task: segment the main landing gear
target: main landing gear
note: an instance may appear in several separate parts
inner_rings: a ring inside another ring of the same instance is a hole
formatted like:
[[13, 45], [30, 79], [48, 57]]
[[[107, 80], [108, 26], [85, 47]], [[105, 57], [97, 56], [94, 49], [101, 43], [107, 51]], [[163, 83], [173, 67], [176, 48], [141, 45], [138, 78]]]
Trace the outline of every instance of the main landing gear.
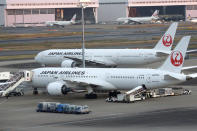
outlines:
[[121, 92], [116, 90], [114, 91], [109, 92], [109, 98], [113, 97], [117, 97], [118, 94], [121, 94]]
[[91, 94], [87, 94], [86, 93], [85, 98], [90, 99], [96, 99], [97, 98], [97, 94], [93, 93], [89, 93]]
[[35, 88], [33, 90], [33, 95], [38, 95], [38, 90], [39, 89]]
[[89, 93], [85, 95], [85, 98], [90, 99], [96, 99], [97, 97], [97, 93], [96, 95], [91, 87], [87, 87], [88, 92]]

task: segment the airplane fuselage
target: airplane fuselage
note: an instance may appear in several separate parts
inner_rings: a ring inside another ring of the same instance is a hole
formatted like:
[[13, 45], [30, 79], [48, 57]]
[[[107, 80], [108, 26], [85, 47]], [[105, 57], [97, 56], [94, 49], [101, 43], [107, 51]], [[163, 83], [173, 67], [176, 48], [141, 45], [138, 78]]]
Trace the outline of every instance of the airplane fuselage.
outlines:
[[61, 26], [72, 25], [72, 22], [70, 21], [47, 21], [45, 24], [48, 26], [52, 26], [57, 25]]
[[[85, 57], [87, 61], [90, 61], [98, 63], [103, 63], [106, 65], [113, 66], [113, 65], [117, 66], [122, 65], [131, 65], [129, 66], [135, 65], [146, 64], [159, 61], [163, 59], [162, 58], [156, 56], [156, 50], [152, 49], [85, 49]], [[69, 59], [67, 57], [82, 59], [82, 53], [81, 49], [57, 49], [53, 50], [47, 50], [42, 52], [38, 54], [35, 58], [36, 61], [42, 64], [59, 64], [59, 65], [64, 61]]]
[[[144, 84], [147, 88], [155, 88], [164, 87], [182, 82], [186, 80], [186, 76], [183, 74], [179, 74], [161, 70], [155, 69], [120, 69], [112, 68], [108, 69], [102, 68], [40, 68], [33, 70], [33, 72], [32, 83], [34, 87], [47, 87], [48, 84], [52, 82], [61, 81], [66, 83], [66, 81], [78, 81], [76, 82], [84, 81], [87, 83], [91, 82], [96, 83], [100, 83], [101, 86], [105, 82], [109, 83], [107, 85], [102, 87], [98, 87], [98, 89], [105, 90], [130, 90], [138, 86], [140, 86]], [[172, 76], [178, 80], [172, 79], [168, 79], [170, 78], [165, 76], [168, 75]], [[81, 87], [70, 87], [76, 89], [81, 89]]]
[[119, 18], [118, 17], [117, 22], [123, 22], [128, 23], [129, 21], [132, 22], [139, 22], [139, 23], [152, 22], [150, 21], [157, 19], [153, 17], [124, 17], [126, 18], [122, 17], [124, 18]]

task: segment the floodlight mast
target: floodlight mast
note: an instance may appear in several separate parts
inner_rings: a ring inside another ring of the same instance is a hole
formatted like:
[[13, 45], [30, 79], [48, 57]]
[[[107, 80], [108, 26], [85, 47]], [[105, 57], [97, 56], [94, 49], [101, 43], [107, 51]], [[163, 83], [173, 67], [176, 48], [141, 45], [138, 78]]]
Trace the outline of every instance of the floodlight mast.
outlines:
[[81, 17], [82, 21], [82, 67], [85, 68], [85, 26], [84, 13], [84, 9], [88, 6], [84, 4], [86, 3], [83, 2], [91, 2], [91, 0], [81, 0], [79, 1], [80, 5], [80, 6], [82, 10], [81, 9], [82, 15], [82, 19]]

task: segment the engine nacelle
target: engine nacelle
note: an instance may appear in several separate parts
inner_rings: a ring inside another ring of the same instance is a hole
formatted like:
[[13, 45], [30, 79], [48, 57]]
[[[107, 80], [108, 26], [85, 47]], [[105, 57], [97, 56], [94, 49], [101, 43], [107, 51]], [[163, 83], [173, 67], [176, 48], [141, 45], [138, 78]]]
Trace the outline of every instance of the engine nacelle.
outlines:
[[58, 82], [51, 82], [53, 83], [49, 83], [47, 87], [47, 90], [50, 95], [65, 95], [72, 90], [66, 86], [68, 85], [64, 84], [66, 83]]
[[61, 67], [76, 67], [76, 62], [72, 60], [65, 60], [61, 63]]

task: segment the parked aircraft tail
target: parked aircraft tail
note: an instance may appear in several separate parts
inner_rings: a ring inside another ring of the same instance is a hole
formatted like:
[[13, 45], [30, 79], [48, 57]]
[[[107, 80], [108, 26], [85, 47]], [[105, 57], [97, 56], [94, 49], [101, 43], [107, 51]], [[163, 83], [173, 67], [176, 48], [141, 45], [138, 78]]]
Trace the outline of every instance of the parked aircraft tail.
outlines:
[[163, 70], [164, 70], [176, 73], [180, 73], [182, 68], [182, 66], [184, 62], [184, 60], [186, 53], [189, 43], [191, 36], [186, 36], [182, 38], [179, 42], [175, 48], [165, 61], [161, 67], [158, 69]]
[[174, 39], [176, 31], [178, 24], [179, 23], [175, 22], [173, 23], [172, 23], [168, 29], [162, 37], [158, 42], [154, 48], [156, 50], [160, 51], [167, 52], [171, 51], [171, 49]]
[[159, 18], [158, 16], [159, 14], [159, 10], [155, 10], [155, 11], [152, 15], [152, 17]]
[[71, 20], [72, 23], [75, 23], [76, 18], [76, 14], [74, 14]]

